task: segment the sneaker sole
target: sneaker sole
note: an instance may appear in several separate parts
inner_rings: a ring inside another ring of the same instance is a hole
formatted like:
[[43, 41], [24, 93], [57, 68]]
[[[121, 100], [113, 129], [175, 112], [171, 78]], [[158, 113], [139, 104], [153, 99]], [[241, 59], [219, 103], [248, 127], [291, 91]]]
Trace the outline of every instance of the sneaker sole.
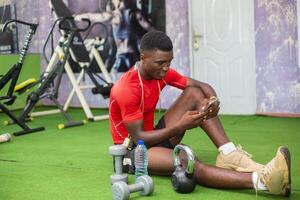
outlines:
[[290, 153], [288, 149], [289, 148], [283, 147], [282, 148], [281, 146], [280, 151], [283, 155], [285, 159], [288, 166], [289, 174], [289, 184], [285, 187], [285, 191], [284, 195], [287, 197], [289, 197], [291, 192], [291, 158]]

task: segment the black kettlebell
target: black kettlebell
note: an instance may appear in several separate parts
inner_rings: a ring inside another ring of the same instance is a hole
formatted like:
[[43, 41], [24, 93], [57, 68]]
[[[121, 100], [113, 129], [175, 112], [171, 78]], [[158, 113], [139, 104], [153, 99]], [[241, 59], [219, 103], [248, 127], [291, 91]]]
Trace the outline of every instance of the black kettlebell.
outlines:
[[[173, 151], [173, 155], [174, 161], [175, 170], [172, 175], [171, 180], [173, 188], [176, 192], [181, 193], [188, 193], [192, 192], [195, 188], [196, 184], [196, 181], [193, 175], [194, 169], [195, 157], [193, 151], [188, 146], [180, 144], [176, 145]], [[179, 155], [179, 153], [181, 150], [185, 152], [188, 162], [186, 167], [184, 168], [180, 162]]]

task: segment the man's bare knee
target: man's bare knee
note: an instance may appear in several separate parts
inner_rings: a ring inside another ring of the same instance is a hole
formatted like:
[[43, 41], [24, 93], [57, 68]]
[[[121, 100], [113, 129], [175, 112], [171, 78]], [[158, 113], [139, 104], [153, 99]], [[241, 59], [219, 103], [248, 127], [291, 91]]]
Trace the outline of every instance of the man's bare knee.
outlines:
[[184, 95], [188, 97], [189, 99], [200, 100], [200, 101], [204, 99], [205, 97], [205, 96], [202, 90], [200, 89], [202, 88], [192, 87], [188, 87], [184, 90], [183, 95]]
[[206, 83], [201, 82], [201, 88], [203, 91], [206, 98], [210, 98], [212, 96], [217, 96], [217, 95], [213, 87], [210, 85]]

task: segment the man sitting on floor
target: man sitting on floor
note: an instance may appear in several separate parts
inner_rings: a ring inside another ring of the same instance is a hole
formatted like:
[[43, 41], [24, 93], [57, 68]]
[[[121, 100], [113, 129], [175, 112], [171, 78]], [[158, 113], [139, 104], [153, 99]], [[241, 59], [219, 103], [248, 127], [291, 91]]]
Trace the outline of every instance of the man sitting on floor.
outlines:
[[[213, 88], [205, 83], [183, 76], [169, 66], [173, 58], [173, 46], [171, 40], [165, 33], [158, 31], [151, 31], [144, 35], [142, 39], [140, 48], [141, 50], [140, 61], [120, 78], [120, 79], [113, 87], [110, 96], [110, 104], [109, 108], [111, 132], [112, 137], [115, 144], [122, 144], [125, 139], [130, 136], [135, 145], [139, 139], [144, 140], [148, 148], [148, 170], [150, 174], [165, 175], [170, 175], [174, 170], [172, 153], [174, 148], [181, 140], [186, 130], [198, 127], [202, 128], [218, 149], [219, 153], [216, 163], [216, 167], [205, 164], [198, 160], [195, 164], [195, 171], [194, 175], [198, 183], [205, 186], [217, 188], [233, 188], [240, 189], [253, 188], [257, 190], [265, 190], [273, 194], [278, 194], [289, 196], [290, 192], [290, 155], [288, 149], [284, 147], [279, 148], [276, 155], [269, 163], [264, 166], [252, 160], [248, 153], [233, 144], [228, 138], [217, 115], [219, 109], [219, 105], [218, 101], [214, 101], [208, 109], [204, 109], [207, 104], [212, 100], [216, 99], [216, 94]], [[161, 91], [167, 84], [183, 90], [181, 94], [178, 98], [159, 121], [154, 129], [154, 113]], [[134, 150], [128, 152], [128, 157], [132, 158]]]

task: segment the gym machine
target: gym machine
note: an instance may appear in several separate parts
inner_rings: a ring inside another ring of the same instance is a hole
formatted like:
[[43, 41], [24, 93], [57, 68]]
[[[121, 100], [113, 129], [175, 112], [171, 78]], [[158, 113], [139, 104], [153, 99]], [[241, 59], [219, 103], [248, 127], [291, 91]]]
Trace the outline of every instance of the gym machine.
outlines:
[[57, 125], [59, 129], [77, 126], [85, 124], [85, 120], [79, 121], [73, 121], [67, 112], [63, 109], [62, 105], [58, 102], [59, 92], [60, 83], [65, 70], [65, 66], [70, 54], [69, 51], [70, 46], [74, 38], [74, 33], [81, 31], [86, 31], [90, 25], [90, 21], [87, 21], [88, 24], [86, 28], [82, 29], [78, 29], [71, 26], [71, 28], [65, 26], [64, 24], [69, 24], [72, 18], [58, 18], [54, 23], [45, 43], [44, 48], [47, 44], [49, 38], [52, 33], [55, 26], [59, 21], [59, 28], [64, 29], [66, 33], [60, 40], [53, 54], [46, 70], [41, 77], [35, 84], [39, 84], [38, 88], [33, 92], [30, 93], [27, 98], [27, 103], [20, 116], [19, 120], [23, 121], [27, 120], [25, 119], [33, 116], [31, 112], [34, 108], [38, 101], [42, 99], [47, 98], [55, 104], [66, 119], [68, 121], [65, 123]]
[[[76, 31], [74, 34], [74, 38], [76, 38], [76, 42], [71, 42], [70, 47], [68, 50], [72, 59], [77, 63], [78, 63], [81, 69], [76, 80], [75, 75], [68, 60], [66, 60], [64, 67], [68, 77], [71, 83], [73, 88], [68, 97], [63, 107], [63, 110], [67, 111], [73, 98], [76, 94], [83, 109], [89, 121], [95, 121], [99, 120], [108, 119], [109, 115], [94, 116], [87, 102], [85, 97], [82, 92], [82, 90], [87, 89], [91, 89], [93, 94], [101, 94], [105, 98], [109, 97], [110, 90], [113, 84], [111, 79], [97, 50], [92, 50], [90, 55], [83, 43], [80, 33]], [[67, 17], [69, 18], [69, 23], [65, 25], [67, 26], [77, 27], [76, 26], [75, 22], [69, 10], [61, 0], [50, 0], [50, 6], [56, 18]], [[97, 62], [103, 77], [92, 72], [90, 68], [92, 58], [95, 58]], [[60, 112], [60, 110], [51, 110], [49, 111], [44, 111], [32, 113], [30, 116], [34, 117], [36, 116], [52, 114]], [[94, 85], [80, 85], [83, 79], [86, 73], [92, 82]], [[63, 38], [66, 33], [65, 29], [60, 29], [60, 32]], [[100, 85], [98, 79], [100, 79], [105, 85]], [[59, 57], [54, 53], [53, 57]]]
[[33, 84], [36, 80], [30, 79], [20, 85], [16, 86], [21, 70], [23, 66], [26, 55], [32, 38], [36, 31], [38, 24], [28, 23], [23, 21], [17, 20], [10, 20], [5, 23], [2, 31], [5, 31], [6, 27], [13, 23], [19, 23], [30, 27], [25, 37], [25, 41], [23, 46], [20, 52], [19, 57], [17, 64], [13, 65], [5, 75], [1, 76], [0, 83], [0, 91], [10, 82], [8, 89], [5, 96], [0, 96], [0, 108], [11, 120], [22, 128], [22, 131], [14, 132], [13, 135], [17, 136], [25, 134], [44, 130], [44, 127], [30, 128], [25, 124], [25, 120], [21, 120], [12, 113], [5, 105], [11, 105], [15, 102], [16, 96], [13, 92], [21, 92], [25, 90]]

